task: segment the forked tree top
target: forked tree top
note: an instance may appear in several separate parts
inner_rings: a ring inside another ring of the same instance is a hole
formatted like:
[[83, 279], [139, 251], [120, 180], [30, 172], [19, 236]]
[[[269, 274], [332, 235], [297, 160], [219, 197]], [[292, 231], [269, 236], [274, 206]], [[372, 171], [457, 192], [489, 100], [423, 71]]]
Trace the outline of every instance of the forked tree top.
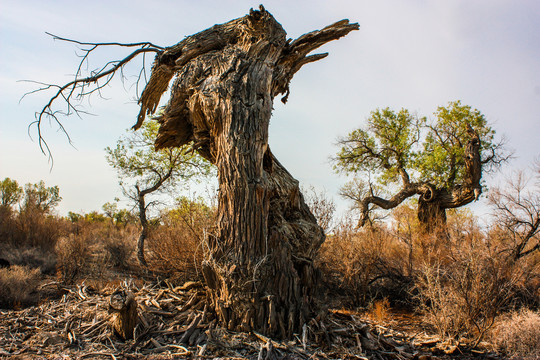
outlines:
[[286, 33], [282, 27], [268, 11], [261, 5], [258, 10], [251, 9], [249, 15], [221, 24], [187, 37], [177, 44], [166, 48], [161, 52], [157, 54], [152, 69], [152, 73], [139, 101], [141, 108], [134, 129], [139, 129], [147, 114], [153, 114], [158, 106], [162, 94], [166, 91], [170, 81], [179, 71], [191, 61], [199, 57], [212, 52], [217, 55], [221, 52], [231, 48], [246, 54], [250, 60], [257, 61], [257, 50], [266, 44], [271, 44], [278, 49], [278, 55], [270, 65], [274, 67], [272, 90], [272, 98], [281, 93], [286, 95], [281, 100], [286, 103], [289, 91], [289, 83], [293, 76], [303, 65], [326, 57], [328, 53], [309, 55], [310, 52], [328, 42], [341, 38], [353, 30], [358, 30], [360, 26], [356, 23], [349, 23], [347, 19], [339, 21], [320, 30], [316, 30], [303, 35], [293, 41], [286, 39]]

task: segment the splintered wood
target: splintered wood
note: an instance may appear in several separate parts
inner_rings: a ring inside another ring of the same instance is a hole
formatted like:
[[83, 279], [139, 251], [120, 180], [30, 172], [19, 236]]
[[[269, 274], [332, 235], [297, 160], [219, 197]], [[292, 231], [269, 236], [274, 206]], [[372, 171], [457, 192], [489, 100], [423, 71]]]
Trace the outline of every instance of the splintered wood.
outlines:
[[[83, 285], [67, 289], [62, 298], [22, 310], [0, 310], [0, 358], [56, 359], [60, 355], [66, 358], [90, 359], [143, 358], [159, 359], [184, 358], [288, 359], [333, 359], [337, 358], [358, 359], [429, 359], [432, 353], [429, 349], [438, 341], [426, 342], [419, 341], [419, 337], [411, 338], [345, 312], [331, 310], [307, 323], [300, 334], [296, 334], [289, 341], [276, 341], [258, 333], [239, 333], [228, 331], [218, 326], [216, 316], [208, 307], [206, 301], [206, 292], [200, 283], [190, 282], [181, 287], [174, 287], [167, 283], [156, 284], [139, 287], [125, 283], [121, 289], [107, 289], [97, 292]], [[122, 328], [118, 328], [118, 316], [122, 311], [138, 317], [130, 335]]]

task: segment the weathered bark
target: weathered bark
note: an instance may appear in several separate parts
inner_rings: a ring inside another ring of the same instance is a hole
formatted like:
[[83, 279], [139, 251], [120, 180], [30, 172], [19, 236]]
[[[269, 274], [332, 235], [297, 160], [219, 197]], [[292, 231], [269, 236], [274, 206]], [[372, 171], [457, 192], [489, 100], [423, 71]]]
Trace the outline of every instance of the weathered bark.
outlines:
[[109, 313], [112, 313], [111, 324], [115, 333], [123, 339], [126, 340], [133, 338], [135, 328], [139, 320], [137, 310], [137, 302], [133, 293], [122, 290], [116, 290], [111, 296], [109, 300]]
[[156, 57], [151, 78], [141, 98], [141, 111], [137, 127], [142, 123], [145, 113], [154, 111], [164, 90], [172, 77], [177, 76], [168, 105], [159, 120], [161, 125], [155, 148], [181, 146], [193, 140], [193, 148], [218, 167], [219, 184], [217, 237], [209, 239], [210, 254], [204, 264], [203, 271], [209, 290], [209, 298], [222, 323], [232, 330], [253, 330], [277, 337], [287, 337], [300, 330], [312, 310], [313, 289], [317, 279], [313, 259], [324, 240], [324, 234], [306, 205], [299, 190], [298, 183], [273, 156], [268, 146], [268, 129], [274, 97], [281, 93], [287, 98], [289, 82], [302, 65], [323, 58], [326, 54], [306, 56], [313, 50], [327, 42], [342, 37], [359, 26], [344, 20], [319, 31], [307, 34], [292, 42], [286, 41], [286, 33], [278, 22], [262, 6], [259, 12], [251, 10], [249, 15], [190, 36]]
[[426, 184], [431, 189], [420, 197], [418, 207], [418, 217], [426, 232], [432, 232], [439, 228], [444, 228], [446, 224], [446, 209], [461, 207], [468, 204], [477, 199], [481, 193], [482, 189], [480, 182], [482, 174], [482, 166], [480, 154], [480, 144], [479, 134], [468, 125], [468, 133], [470, 137], [467, 143], [464, 156], [465, 175], [463, 183], [449, 188], [442, 188], [436, 189], [432, 185]]

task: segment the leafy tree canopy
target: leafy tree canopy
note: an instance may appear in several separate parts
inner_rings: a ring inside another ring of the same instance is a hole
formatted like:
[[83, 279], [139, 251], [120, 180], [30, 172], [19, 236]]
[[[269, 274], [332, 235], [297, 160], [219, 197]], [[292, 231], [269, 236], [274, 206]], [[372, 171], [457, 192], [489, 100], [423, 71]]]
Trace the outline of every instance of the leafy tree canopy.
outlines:
[[23, 208], [26, 209], [36, 208], [44, 212], [48, 212], [58, 205], [58, 204], [62, 199], [59, 194], [59, 186], [46, 187], [44, 182], [42, 179], [39, 183], [33, 184], [26, 184], [24, 188], [24, 193]]
[[[347, 136], [338, 140], [341, 147], [335, 159], [335, 171], [358, 176], [364, 175], [361, 179], [356, 179], [342, 188], [342, 194], [358, 203], [363, 215], [360, 223], [364, 224], [373, 204], [385, 209], [394, 208], [413, 195], [421, 195], [423, 210], [433, 214], [424, 219], [436, 216], [445, 221], [444, 210], [462, 206], [477, 198], [481, 191], [480, 179], [483, 171], [495, 168], [508, 158], [502, 151], [502, 142], [495, 142], [495, 132], [480, 111], [458, 101], [454, 101], [437, 109], [432, 120], [418, 116], [403, 108], [397, 112], [389, 108], [373, 110], [365, 127], [354, 130]], [[426, 210], [427, 203], [433, 204], [432, 210]], [[399, 188], [398, 192], [391, 196], [391, 190]], [[386, 194], [388, 199], [382, 198]]]
[[415, 181], [428, 182], [438, 187], [450, 187], [462, 182], [464, 177], [464, 156], [465, 148], [470, 136], [467, 130], [469, 125], [478, 132], [481, 142], [482, 164], [493, 165], [501, 161], [499, 151], [502, 144], [494, 142], [495, 131], [489, 126], [485, 117], [480, 111], [458, 101], [448, 103], [446, 107], [438, 107], [433, 120], [429, 121], [424, 117], [418, 117], [404, 108], [397, 112], [388, 108], [373, 111], [368, 119], [365, 129], [360, 128], [353, 131], [346, 137], [339, 140], [340, 149], [335, 160], [335, 171], [350, 174], [363, 173], [376, 174], [376, 183], [383, 184]]
[[7, 207], [9, 207], [19, 202], [23, 191], [19, 185], [16, 180], [11, 180], [10, 178], [6, 178], [0, 182], [0, 205]]
[[174, 190], [180, 180], [184, 181], [195, 180], [198, 175], [209, 175], [213, 166], [187, 146], [179, 148], [170, 148], [155, 150], [154, 144], [159, 128], [158, 121], [153, 120], [145, 122], [140, 130], [136, 131], [128, 130], [128, 134], [119, 139], [115, 148], [106, 147], [106, 156], [108, 163], [117, 170], [121, 185], [125, 193], [131, 198], [136, 199], [137, 195], [134, 191], [135, 187], [141, 190], [157, 188], [149, 192], [170, 192]]

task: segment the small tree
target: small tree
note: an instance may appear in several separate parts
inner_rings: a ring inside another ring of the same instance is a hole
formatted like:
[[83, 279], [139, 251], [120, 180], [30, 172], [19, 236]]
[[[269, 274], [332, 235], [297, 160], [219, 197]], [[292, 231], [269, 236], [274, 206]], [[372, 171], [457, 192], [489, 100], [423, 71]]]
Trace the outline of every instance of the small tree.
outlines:
[[363, 226], [370, 218], [370, 214], [374, 206], [384, 209], [393, 209], [407, 199], [419, 194], [417, 214], [426, 231], [431, 232], [438, 226], [446, 223], [446, 209], [461, 207], [477, 199], [482, 191], [481, 178], [483, 169], [490, 169], [506, 159], [501, 150], [502, 143], [493, 141], [495, 132], [488, 124], [483, 114], [479, 111], [457, 101], [449, 103], [448, 107], [439, 107], [435, 113], [435, 119], [430, 122], [424, 118], [413, 115], [406, 108], [396, 112], [387, 108], [373, 111], [367, 121], [367, 128], [354, 130], [346, 137], [339, 140], [340, 150], [335, 159], [335, 171], [351, 174], [366, 174], [369, 180], [357, 182], [358, 185], [346, 185], [342, 192], [345, 197], [355, 200], [361, 212], [359, 225]]
[[50, 212], [63, 199], [59, 194], [59, 186], [46, 187], [44, 182], [42, 179], [39, 183], [33, 184], [29, 183], [25, 185], [24, 192], [22, 210], [27, 211], [37, 210], [44, 213]]
[[0, 206], [5, 208], [9, 208], [13, 205], [19, 202], [23, 191], [21, 187], [18, 184], [16, 180], [11, 180], [10, 178], [6, 178], [2, 181], [0, 181]]
[[148, 210], [151, 205], [155, 204], [155, 201], [147, 202], [147, 195], [158, 193], [171, 193], [175, 191], [180, 181], [185, 182], [200, 176], [209, 175], [212, 165], [206, 161], [186, 146], [177, 148], [168, 148], [157, 151], [154, 148], [154, 142], [160, 125], [155, 121], [148, 121], [143, 124], [141, 131], [135, 132], [128, 130], [128, 135], [122, 137], [118, 140], [116, 148], [106, 147], [107, 159], [108, 163], [117, 170], [120, 179], [119, 183], [125, 195], [134, 201], [138, 209], [139, 217], [142, 229], [137, 245], [137, 254], [139, 262], [143, 266], [147, 265], [144, 254], [144, 243], [149, 231]]

